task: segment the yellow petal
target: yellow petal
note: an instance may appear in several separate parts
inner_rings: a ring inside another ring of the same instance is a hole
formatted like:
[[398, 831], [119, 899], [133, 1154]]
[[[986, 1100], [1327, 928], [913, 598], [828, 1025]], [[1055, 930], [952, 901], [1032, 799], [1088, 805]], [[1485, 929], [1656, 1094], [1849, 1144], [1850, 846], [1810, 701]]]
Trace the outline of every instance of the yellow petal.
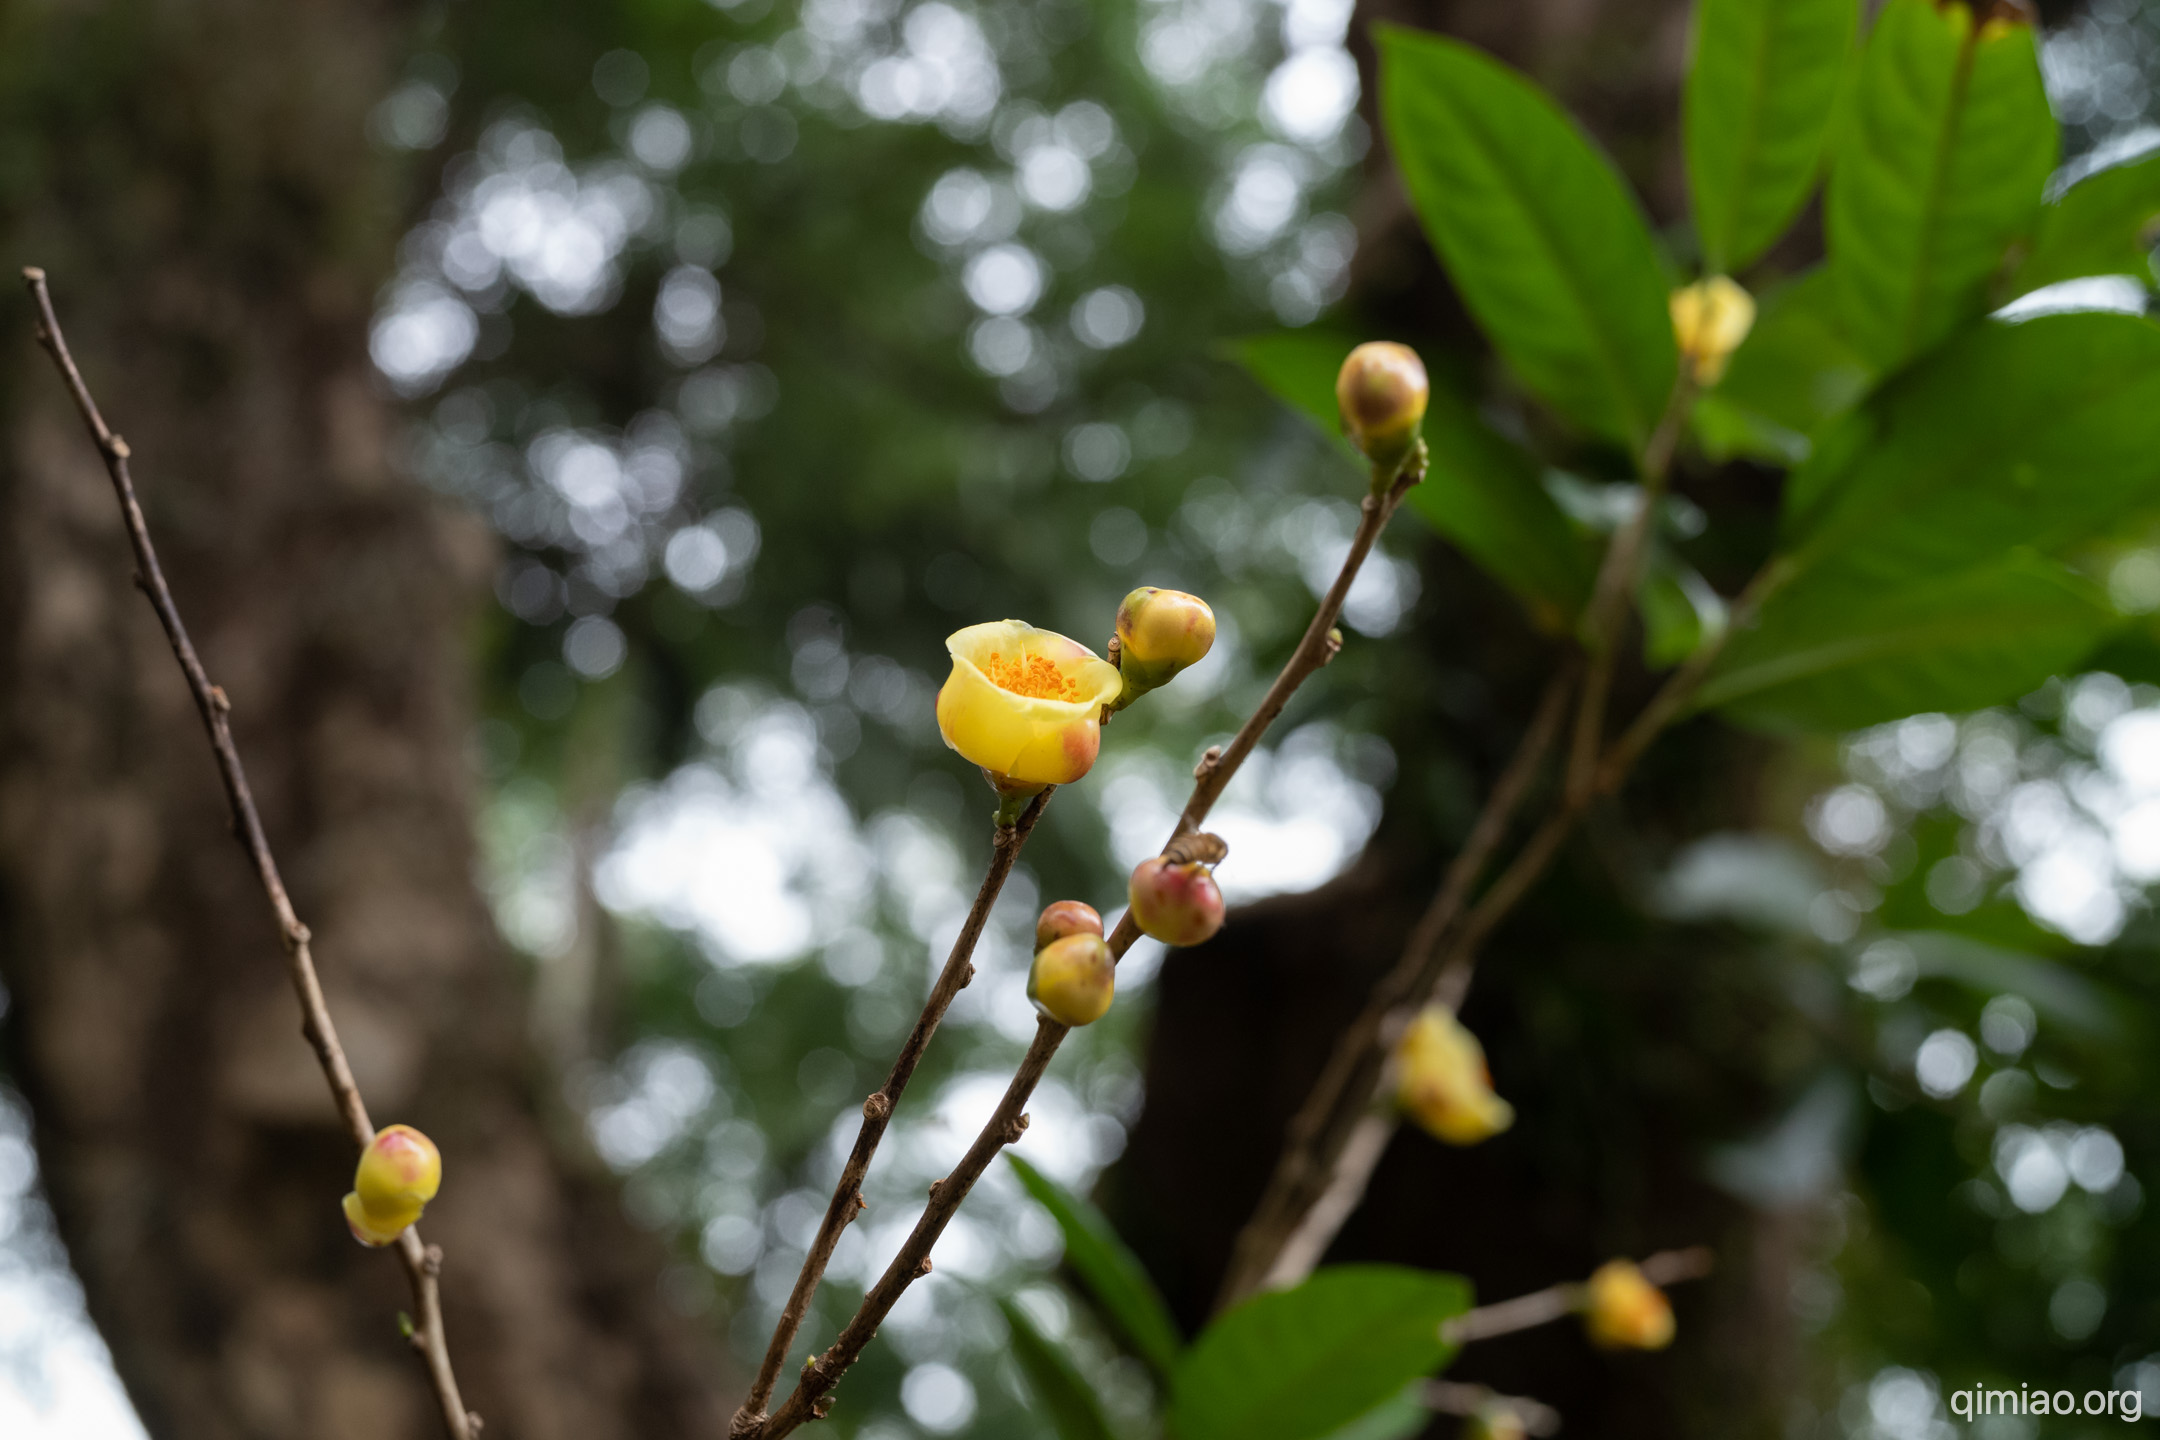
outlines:
[[1513, 1108], [1493, 1092], [1483, 1052], [1475, 1037], [1445, 1009], [1433, 1006], [1420, 1014], [1397, 1045], [1398, 1104], [1413, 1121], [1444, 1142], [1457, 1145], [1475, 1144], [1507, 1129], [1513, 1122]]
[[[1015, 781], [1037, 785], [1070, 783], [1085, 775], [1097, 757], [1101, 708], [1116, 699], [1123, 686], [1117, 669], [1067, 637], [1009, 619], [969, 627], [947, 638], [954, 667], [936, 702], [939, 726], [945, 742], [974, 764]], [[998, 680], [1036, 687], [1054, 693], [1021, 693]]]

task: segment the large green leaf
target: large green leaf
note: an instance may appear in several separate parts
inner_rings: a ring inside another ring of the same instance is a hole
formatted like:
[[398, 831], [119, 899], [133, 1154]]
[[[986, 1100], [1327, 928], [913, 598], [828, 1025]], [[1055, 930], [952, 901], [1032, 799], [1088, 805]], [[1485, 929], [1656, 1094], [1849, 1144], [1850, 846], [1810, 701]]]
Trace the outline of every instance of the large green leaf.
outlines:
[[1009, 1297], [997, 1300], [1010, 1332], [1011, 1352], [1037, 1402], [1037, 1411], [1051, 1422], [1061, 1440], [1114, 1440], [1115, 1434], [1096, 1401], [1093, 1390], [1063, 1350], [1040, 1332], [1024, 1309]]
[[[1424, 430], [1431, 459], [1425, 480], [1409, 492], [1409, 505], [1463, 552], [1522, 598], [1540, 624], [1555, 632], [1565, 629], [1588, 597], [1594, 574], [1594, 556], [1545, 488], [1533, 458], [1485, 424], [1466, 401], [1443, 386], [1434, 387]], [[1340, 437], [1333, 390], [1336, 372], [1352, 342], [1323, 332], [1293, 330], [1236, 341], [1233, 353], [1264, 386], [1333, 435]], [[1344, 453], [1355, 456], [1345, 439]]]
[[1844, 325], [1863, 355], [1880, 371], [1894, 370], [1986, 307], [1988, 287], [2011, 243], [2031, 231], [2057, 152], [2057, 136], [2041, 80], [2032, 31], [2025, 24], [1995, 19], [1977, 27], [1967, 6], [1920, 0], [1888, 0], [1866, 48], [1834, 149], [1827, 201], [1827, 242]]
[[1065, 1242], [1064, 1260], [1100, 1308], [1107, 1320], [1139, 1358], [1166, 1379], [1171, 1375], [1183, 1347], [1177, 1328], [1163, 1299], [1139, 1263], [1097, 1209], [1047, 1177], [1018, 1155], [1007, 1157], [1028, 1193], [1048, 1210], [1060, 1228]]
[[1408, 1440], [1430, 1428], [1433, 1413], [1423, 1400], [1424, 1381], [1419, 1379], [1379, 1406], [1329, 1434], [1325, 1440]]
[[2160, 329], [2140, 317], [2079, 312], [2014, 323], [1977, 322], [1821, 435], [1812, 458], [1788, 481], [1783, 547], [1806, 563], [1828, 557], [1887, 586], [1997, 560], [2014, 545], [2049, 551], [2090, 537], [2160, 506]]
[[1857, 0], [1698, 0], [1695, 19], [1695, 45], [1683, 101], [1685, 151], [1696, 226], [1706, 265], [1712, 272], [1731, 272], [1751, 263], [1785, 230], [1805, 201], [1815, 179], [1858, 13]]
[[1459, 1277], [1388, 1266], [1346, 1266], [1323, 1269], [1295, 1289], [1260, 1295], [1219, 1318], [1197, 1340], [1175, 1373], [1169, 1427], [1176, 1440], [1320, 1440], [1398, 1395], [1407, 1383], [1439, 1368], [1454, 1352], [1439, 1336], [1440, 1325], [1470, 1306], [1470, 1286]]
[[2066, 280], [2090, 276], [2132, 275], [2150, 286], [2155, 280], [2151, 253], [2160, 236], [2160, 150], [2129, 162], [2105, 168], [2081, 178], [2042, 210], [2030, 252], [2011, 278], [2010, 297]]
[[1664, 274], [1640, 208], [1611, 164], [1553, 101], [1522, 76], [1465, 44], [1384, 25], [1376, 31], [1382, 59], [1381, 109], [1389, 140], [1420, 218], [1468, 307], [1507, 362], [1531, 389], [1576, 423], [1640, 451], [1667, 404], [1676, 366]]
[[1718, 387], [1697, 401], [1696, 425], [1714, 459], [1739, 453], [1774, 463], [1793, 464], [1807, 458], [1811, 437], [1829, 420], [1851, 408], [1867, 392], [1872, 372], [1839, 325], [1833, 281], [1827, 269], [1819, 267], [1765, 292], [1760, 298], [1757, 319]]
[[1743, 723], [1784, 732], [1842, 731], [1926, 711], [1963, 711], [2014, 699], [2051, 676], [2073, 669], [2120, 621], [2097, 590], [2057, 562], [2022, 554], [1997, 565], [1891, 588], [1853, 567], [1831, 564], [1805, 573], [1766, 602], [1757, 624], [1733, 636], [1696, 700], [1697, 708], [1718, 710]]

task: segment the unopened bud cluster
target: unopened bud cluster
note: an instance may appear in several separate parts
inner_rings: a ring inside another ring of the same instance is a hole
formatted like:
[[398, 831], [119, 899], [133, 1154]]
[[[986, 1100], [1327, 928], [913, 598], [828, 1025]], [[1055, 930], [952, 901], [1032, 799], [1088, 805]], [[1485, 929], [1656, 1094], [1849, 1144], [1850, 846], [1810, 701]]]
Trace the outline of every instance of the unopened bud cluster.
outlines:
[[1061, 1024], [1075, 1027], [1089, 1025], [1106, 1014], [1114, 998], [1115, 962], [1104, 939], [1102, 922], [1097, 911], [1079, 901], [1059, 901], [1046, 908], [1038, 920], [1035, 957], [1028, 973], [1027, 996], [1040, 1014]]
[[415, 1128], [398, 1123], [379, 1130], [362, 1154], [356, 1170], [353, 1190], [344, 1197], [343, 1210], [353, 1236], [363, 1244], [377, 1247], [392, 1244], [403, 1231], [418, 1221], [428, 1202], [439, 1192], [442, 1170], [441, 1159], [435, 1144]]
[[1397, 1102], [1405, 1114], [1423, 1129], [1448, 1144], [1473, 1145], [1507, 1129], [1513, 1123], [1513, 1109], [1494, 1092], [1483, 1050], [1476, 1038], [1446, 1009], [1435, 1005], [1419, 1013], [1395, 1048], [1398, 1071]]
[[1394, 342], [1379, 341], [1358, 345], [1345, 360], [1337, 375], [1336, 396], [1345, 434], [1373, 465], [1376, 490], [1391, 482], [1417, 446], [1430, 395], [1429, 381], [1420, 357], [1410, 347]]
[[1584, 1289], [1583, 1312], [1590, 1339], [1602, 1348], [1655, 1350], [1665, 1348], [1675, 1336], [1675, 1322], [1669, 1299], [1633, 1262], [1623, 1259], [1609, 1261], [1592, 1274]]

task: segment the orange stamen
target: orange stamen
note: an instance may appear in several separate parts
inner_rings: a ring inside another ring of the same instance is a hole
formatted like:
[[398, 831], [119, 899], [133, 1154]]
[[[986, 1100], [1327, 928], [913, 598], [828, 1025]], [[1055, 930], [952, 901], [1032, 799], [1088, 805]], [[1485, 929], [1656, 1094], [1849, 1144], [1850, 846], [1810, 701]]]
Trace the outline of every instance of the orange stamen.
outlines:
[[1001, 653], [993, 652], [982, 667], [989, 679], [1001, 689], [1022, 696], [1064, 701], [1077, 701], [1080, 697], [1078, 683], [1065, 680], [1052, 660], [1039, 656], [1023, 656], [1015, 661], [1007, 661]]

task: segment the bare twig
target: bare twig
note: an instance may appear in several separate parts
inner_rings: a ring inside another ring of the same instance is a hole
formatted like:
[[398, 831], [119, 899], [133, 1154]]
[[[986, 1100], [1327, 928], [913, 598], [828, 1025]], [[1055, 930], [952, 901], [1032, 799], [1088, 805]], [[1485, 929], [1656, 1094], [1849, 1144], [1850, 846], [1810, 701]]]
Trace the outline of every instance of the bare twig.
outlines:
[[762, 1421], [788, 1354], [845, 1227], [866, 1208], [860, 1192], [870, 1164], [901, 1097], [945, 1013], [975, 973], [970, 959], [993, 907], [1021, 849], [1048, 802], [1053, 786], [1032, 799], [1014, 824], [995, 830], [993, 855], [978, 894], [919, 1017], [895, 1061], [883, 1087], [865, 1100], [859, 1133], [768, 1347], [750, 1392], [731, 1423], [731, 1434], [753, 1433]]
[[1511, 1412], [1520, 1423], [1525, 1434], [1536, 1437], [1548, 1437], [1559, 1433], [1563, 1421], [1559, 1411], [1535, 1399], [1500, 1394], [1485, 1386], [1441, 1379], [1426, 1381], [1418, 1395], [1426, 1408], [1438, 1413], [1469, 1417], [1499, 1409]]
[[[1020, 1138], [1029, 1121], [1024, 1108], [1069, 1029], [1045, 1018], [1002, 1099], [955, 1170], [932, 1187], [930, 1203], [899, 1252], [829, 1350], [806, 1363], [796, 1387], [768, 1418], [737, 1418], [735, 1440], [776, 1440], [829, 1410], [831, 1391], [860, 1355], [906, 1287], [930, 1272], [930, 1249], [997, 1153]], [[1258, 708], [1223, 751], [1197, 767], [1195, 788], [1165, 849], [1198, 830], [1228, 782], [1301, 683], [1332, 658], [1339, 644], [1330, 636], [1357, 572], [1409, 487], [1422, 479], [1422, 465], [1412, 464], [1384, 494], [1366, 499], [1353, 543], [1309, 628]], [[1129, 911], [1107, 938], [1114, 959], [1122, 959], [1141, 934]]]
[[[1434, 952], [1456, 922], [1556, 739], [1579, 667], [1572, 659], [1556, 667], [1519, 745], [1495, 784], [1464, 845], [1451, 863], [1436, 897], [1409, 936], [1397, 964], [1375, 989], [1373, 1001], [1338, 1045], [1290, 1127], [1286, 1161], [1304, 1155], [1314, 1139], [1340, 1121], [1367, 1131], [1369, 1144], [1336, 1155], [1328, 1166], [1279, 1165], [1252, 1219], [1241, 1232], [1217, 1302], [1223, 1309], [1261, 1285], [1292, 1284], [1310, 1269], [1357, 1204], [1393, 1130], [1392, 1118], [1364, 1115], [1375, 1081], [1357, 1082], [1357, 1071], [1375, 1056], [1384, 1057], [1396, 1036], [1383, 1032], [1425, 985]], [[1295, 1249], [1296, 1261], [1278, 1258]], [[1351, 1106], [1346, 1121], [1338, 1107]]]
[[[310, 950], [310, 931], [297, 917], [272, 855], [229, 725], [231, 703], [223, 690], [211, 683], [184, 626], [158, 562], [130, 476], [128, 443], [107, 426], [71, 355], [55, 313], [43, 270], [30, 266], [23, 273], [37, 311], [36, 338], [51, 357], [105, 463], [136, 559], [136, 581], [155, 611], [185, 678], [211, 743], [239, 841], [249, 857], [273, 912], [303, 1016], [303, 1033], [314, 1050], [342, 1120], [357, 1146], [364, 1150], [376, 1134], [333, 1025]], [[443, 1257], [439, 1247], [423, 1244], [415, 1227], [408, 1227], [396, 1242], [419, 1311], [411, 1341], [423, 1357], [448, 1433], [456, 1440], [470, 1440], [480, 1428], [479, 1417], [464, 1409], [445, 1342], [438, 1280]]]
[[[1442, 1338], [1451, 1344], [1461, 1345], [1540, 1326], [1581, 1310], [1586, 1286], [1579, 1282], [1563, 1282], [1538, 1291], [1468, 1311], [1442, 1325]], [[1664, 1286], [1708, 1276], [1714, 1265], [1714, 1255], [1708, 1247], [1697, 1246], [1654, 1254], [1640, 1263], [1641, 1274], [1654, 1285]]]

